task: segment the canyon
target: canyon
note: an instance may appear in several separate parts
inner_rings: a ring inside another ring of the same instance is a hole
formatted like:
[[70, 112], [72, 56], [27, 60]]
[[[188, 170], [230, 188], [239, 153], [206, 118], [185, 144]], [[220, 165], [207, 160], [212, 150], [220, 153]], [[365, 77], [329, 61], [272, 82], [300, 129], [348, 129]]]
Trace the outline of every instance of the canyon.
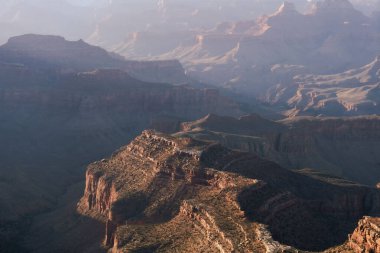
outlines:
[[[0, 250], [6, 252], [64, 252], [76, 250], [83, 252], [104, 252], [107, 248], [114, 252], [140, 250], [169, 252], [176, 248], [185, 250], [244, 251], [264, 252], [279, 249], [289, 252], [300, 250], [334, 251], [337, 244], [344, 248], [373, 247], [361, 245], [359, 234], [346, 244], [347, 234], [354, 233], [357, 221], [365, 215], [378, 216], [377, 192], [374, 188], [354, 183], [346, 179], [373, 186], [378, 183], [379, 120], [377, 116], [330, 118], [296, 117], [274, 121], [253, 114], [235, 118], [246, 113], [241, 105], [215, 88], [203, 88], [187, 76], [179, 61], [127, 61], [100, 48], [89, 45], [82, 41], [69, 41], [57, 36], [24, 35], [12, 39], [0, 48], [0, 88], [1, 152], [1, 237]], [[132, 140], [147, 128], [173, 134], [172, 136], [146, 131], [126, 147], [122, 148], [109, 159], [103, 157]], [[101, 161], [90, 165], [86, 175], [85, 193], [75, 211], [77, 201], [81, 196], [85, 166], [95, 160]], [[77, 240], [83, 232], [88, 234], [87, 240]], [[100, 247], [100, 242], [105, 233], [105, 248]], [[172, 229], [178, 229], [177, 237], [173, 238]], [[86, 52], [86, 59], [77, 52]], [[316, 237], [322, 239], [310, 243]]]
[[328, 0], [296, 1], [228, 0], [215, 1], [197, 0], [94, 0], [0, 0], [0, 29], [0, 86], [0, 240], [0, 253], [20, 253], [81, 252], [85, 253], [154, 252], [263, 252], [380, 253], [380, 22], [379, 0]]
[[[92, 44], [101, 46], [109, 50], [118, 61], [104, 57], [88, 59], [84, 57], [80, 60], [82, 64], [99, 66], [103, 61], [108, 66], [127, 69], [129, 74], [141, 80], [152, 82], [186, 83], [194, 81], [217, 86], [236, 94], [235, 100], [245, 95], [249, 101], [254, 99], [270, 104], [277, 112], [287, 116], [299, 116], [303, 115], [316, 116], [349, 116], [379, 113], [378, 88], [378, 63], [370, 74], [371, 78], [365, 80], [365, 73], [358, 74], [367, 65], [371, 65], [380, 53], [379, 42], [379, 4], [375, 1], [351, 1], [346, 0], [296, 1], [289, 2], [275, 1], [263, 4], [260, 0], [251, 1], [243, 0], [211, 2], [203, 1], [184, 2], [147, 0], [143, 1], [107, 1], [89, 2], [53, 1], [47, 5], [42, 5], [40, 0], [28, 1], [27, 5], [20, 0], [4, 3], [4, 9], [0, 15], [0, 26], [7, 30], [19, 31], [19, 34], [5, 34], [6, 38], [31, 31], [37, 33], [54, 34], [57, 27], [67, 38], [74, 38], [78, 40], [77, 51], [83, 41], [79, 37]], [[34, 12], [49, 20], [52, 25], [41, 31], [41, 18], [36, 18], [34, 22], [24, 23]], [[144, 69], [150, 64], [152, 71], [140, 71], [139, 63], [134, 61], [122, 62], [121, 55], [130, 60], [144, 60]], [[63, 18], [82, 25], [68, 31], [65, 25], [58, 21]], [[32, 40], [27, 42], [22, 47], [35, 44]], [[45, 64], [55, 65], [56, 61], [50, 61]], [[60, 9], [66, 10], [70, 15], [60, 12]], [[58, 43], [51, 41], [43, 45]], [[88, 50], [81, 53], [91, 55]], [[148, 64], [147, 60], [156, 62]], [[15, 44], [9, 41], [10, 47]], [[50, 9], [50, 15], [45, 14]], [[336, 83], [333, 89], [330, 85]], [[76, 63], [72, 62], [65, 67]]]
[[[220, 94], [218, 90], [207, 88], [195, 88], [188, 84], [180, 84], [186, 76], [180, 64], [174, 61], [162, 62], [138, 62], [116, 59], [103, 49], [86, 44], [82, 41], [72, 42], [56, 36], [25, 35], [10, 39], [8, 43], [0, 47], [0, 98], [1, 146], [0, 218], [1, 229], [0, 252], [23, 252], [28, 249], [43, 251], [43, 246], [49, 252], [54, 249], [45, 242], [48, 236], [51, 243], [62, 238], [67, 229], [65, 225], [56, 228], [55, 232], [43, 230], [48, 228], [41, 225], [49, 218], [53, 224], [74, 224], [82, 220], [73, 209], [67, 207], [80, 196], [80, 187], [85, 167], [90, 162], [100, 159], [131, 140], [146, 128], [153, 127], [161, 131], [170, 131], [177, 128], [180, 121], [195, 119], [208, 114], [210, 111], [230, 115], [239, 115], [241, 111], [238, 104]], [[177, 85], [164, 83], [162, 77], [176, 79]], [[140, 75], [155, 82], [151, 82], [135, 79]], [[74, 248], [67, 249], [57, 246], [56, 250], [70, 251]], [[45, 238], [32, 236], [47, 233]], [[83, 221], [88, 228], [91, 221]], [[78, 247], [67, 242], [68, 247]], [[40, 215], [45, 215], [44, 219], [38, 219]], [[37, 229], [30, 233], [29, 229]]]
[[[199, 31], [179, 32], [170, 32], [144, 31], [133, 33], [124, 44], [117, 46], [113, 51], [132, 59], [179, 59], [189, 75], [195, 79], [226, 89], [239, 95], [257, 99], [275, 107], [277, 111], [286, 116], [319, 116], [349, 116], [379, 113], [377, 97], [379, 78], [378, 56], [380, 52], [379, 43], [378, 14], [367, 16], [360, 12], [347, 0], [326, 0], [313, 3], [308, 12], [299, 12], [294, 3], [284, 2], [277, 11], [255, 18], [220, 23], [213, 28]], [[155, 38], [159, 43], [148, 43]]]
[[[59, 4], [55, 2], [43, 8], [72, 8], [74, 14], [86, 10], [94, 15], [100, 20], [94, 20], [87, 15], [79, 15], [71, 19], [89, 19], [79, 22], [88, 25], [87, 32], [80, 32], [85, 40], [108, 49], [114, 57], [104, 52], [102, 57], [94, 58], [83, 57], [79, 62], [70, 62], [67, 66], [80, 65], [95, 66], [104, 65], [125, 69], [129, 74], [138, 79], [151, 82], [157, 81], [178, 84], [193, 82], [217, 86], [235, 95], [233, 99], [238, 100], [243, 96], [250, 100], [257, 100], [269, 104], [276, 112], [286, 116], [346, 116], [378, 114], [379, 110], [377, 97], [379, 82], [377, 61], [380, 53], [379, 42], [379, 13], [375, 3], [360, 3], [356, 0], [352, 3], [347, 0], [299, 1], [281, 3], [276, 1], [264, 5], [257, 1], [219, 1], [217, 12], [211, 2], [198, 1], [191, 4], [187, 3], [178, 4], [171, 1], [146, 1], [139, 4], [130, 2], [128, 9], [123, 1], [114, 1], [107, 3], [90, 4], [79, 7], [69, 3]], [[4, 17], [16, 15], [18, 9], [21, 16], [29, 11], [13, 6]], [[125, 62], [120, 55], [130, 60], [145, 60], [142, 72], [138, 62], [132, 61]], [[24, 38], [22, 48], [39, 43]], [[2, 47], [10, 48], [16, 44], [12, 40]], [[358, 11], [368, 8], [373, 5], [373, 13]], [[78, 52], [83, 41], [79, 40], [74, 51]], [[43, 46], [60, 43], [52, 40], [47, 42]], [[57, 64], [56, 59], [44, 63], [52, 65]], [[32, 11], [39, 3], [30, 3]], [[94, 51], [80, 51], [91, 56]], [[145, 71], [148, 65], [152, 67], [150, 71]], [[129, 17], [134, 22], [125, 22]], [[69, 55], [66, 50], [63, 60]]]

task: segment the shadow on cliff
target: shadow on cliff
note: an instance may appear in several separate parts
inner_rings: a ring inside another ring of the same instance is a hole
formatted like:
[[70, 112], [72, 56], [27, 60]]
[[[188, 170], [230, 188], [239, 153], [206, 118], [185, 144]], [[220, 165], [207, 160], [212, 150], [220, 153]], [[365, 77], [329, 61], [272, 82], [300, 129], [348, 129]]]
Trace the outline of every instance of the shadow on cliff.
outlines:
[[223, 171], [236, 173], [248, 178], [256, 179], [260, 182], [251, 186], [239, 193], [238, 201], [247, 218], [252, 221], [267, 225], [274, 239], [283, 244], [295, 247], [302, 250], [319, 251], [344, 243], [347, 239], [348, 234], [352, 233], [359, 219], [366, 215], [378, 215], [380, 211], [380, 194], [378, 190], [353, 183], [342, 179], [308, 170], [296, 172], [284, 169], [275, 163], [262, 159], [252, 154], [229, 151], [219, 145], [215, 145], [208, 148], [203, 154], [201, 159], [204, 165]]
[[159, 175], [154, 178], [145, 191], [140, 191], [124, 198], [121, 198], [112, 205], [112, 211], [113, 219], [117, 224], [132, 223], [157, 224], [168, 222], [176, 216], [179, 212], [180, 206], [183, 200], [191, 197], [193, 193], [192, 187], [189, 187], [185, 181], [178, 181], [178, 184], [172, 181], [171, 177], [164, 175]]
[[113, 217], [113, 221], [120, 224], [126, 221], [137, 220], [142, 219], [144, 211], [148, 206], [149, 202], [148, 198], [144, 192], [138, 192], [134, 194], [125, 198], [122, 198], [112, 204], [112, 208], [111, 210]]
[[265, 182], [258, 186], [251, 186], [240, 193], [238, 197], [239, 203], [247, 218], [253, 221], [267, 225], [275, 240], [302, 250], [315, 251], [322, 251], [334, 246], [343, 244], [347, 239], [348, 234], [353, 232], [358, 222], [364, 215], [379, 214], [379, 191], [333, 178], [315, 178], [299, 173], [284, 171], [290, 173], [288, 178], [277, 177], [276, 173], [267, 168], [265, 174], [258, 176], [244, 174], [249, 177], [256, 178]]
[[283, 244], [295, 247], [302, 250], [313, 251], [322, 251], [337, 245], [341, 245], [347, 240], [347, 236], [354, 231], [358, 221], [362, 216], [353, 217], [348, 214], [341, 213], [333, 214], [334, 210], [323, 210], [322, 205], [324, 200], [311, 200], [301, 199], [289, 192], [283, 192], [276, 190], [273, 186], [267, 185], [258, 190], [256, 187], [249, 188], [239, 194], [238, 201], [247, 218], [252, 221], [267, 225], [272, 235], [274, 240], [278, 241]]
[[144, 247], [134, 250], [131, 251], [131, 253], [149, 253], [156, 252], [160, 246], [161, 245], [153, 245], [155, 246], [150, 246]]

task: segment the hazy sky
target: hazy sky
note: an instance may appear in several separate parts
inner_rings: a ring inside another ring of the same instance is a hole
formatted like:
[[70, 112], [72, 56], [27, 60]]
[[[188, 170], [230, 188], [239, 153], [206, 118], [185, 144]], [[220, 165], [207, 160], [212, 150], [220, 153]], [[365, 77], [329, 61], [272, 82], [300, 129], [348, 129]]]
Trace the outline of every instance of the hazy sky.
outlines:
[[[9, 37], [29, 33], [50, 34], [61, 35], [69, 39], [84, 39], [107, 46], [107, 43], [120, 43], [131, 33], [148, 29], [156, 31], [164, 30], [209, 29], [224, 21], [232, 21], [254, 19], [263, 14], [269, 14], [278, 8], [283, 0], [0, 0], [0, 27], [1, 31], [0, 38], [0, 43], [4, 43]], [[368, 11], [378, 9], [380, 0], [353, 0], [357, 7]], [[292, 0], [300, 11], [308, 7], [308, 0]]]

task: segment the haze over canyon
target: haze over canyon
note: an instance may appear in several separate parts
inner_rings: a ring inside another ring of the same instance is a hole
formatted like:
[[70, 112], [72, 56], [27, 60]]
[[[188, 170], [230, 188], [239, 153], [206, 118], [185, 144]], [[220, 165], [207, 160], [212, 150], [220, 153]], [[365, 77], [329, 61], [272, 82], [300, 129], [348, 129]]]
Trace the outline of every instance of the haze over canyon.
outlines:
[[49, 252], [135, 252], [267, 252], [380, 253], [380, 2], [376, 0], [265, 1], [261, 0], [139, 0], [0, 0], [0, 229], [0, 253]]

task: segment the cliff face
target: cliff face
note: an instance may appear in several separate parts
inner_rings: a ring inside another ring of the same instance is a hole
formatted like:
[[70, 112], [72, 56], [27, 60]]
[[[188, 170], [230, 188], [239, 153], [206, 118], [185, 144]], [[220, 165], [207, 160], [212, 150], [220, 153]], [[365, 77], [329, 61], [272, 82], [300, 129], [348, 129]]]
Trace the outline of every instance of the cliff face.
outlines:
[[299, 169], [310, 168], [322, 172], [327, 173], [374, 186], [378, 183], [380, 176], [379, 172], [380, 156], [380, 118], [376, 116], [350, 117], [344, 118], [319, 118], [303, 117], [274, 122], [257, 117], [243, 117], [238, 119], [213, 115], [196, 121], [182, 124], [182, 132], [177, 135], [190, 136], [199, 139], [217, 141], [230, 148], [255, 153], [262, 157], [276, 162], [286, 168], [293, 169]]
[[109, 211], [111, 207], [111, 203], [116, 201], [117, 195], [114, 185], [108, 181], [104, 178], [97, 174], [91, 174], [87, 173], [86, 178], [86, 185], [85, 198], [87, 198], [86, 207], [89, 210], [96, 210], [102, 215], [108, 215]]
[[173, 250], [200, 252], [205, 249], [209, 252], [270, 252], [286, 250], [291, 253], [295, 247], [305, 250], [322, 250], [345, 241], [348, 233], [352, 232], [357, 219], [367, 214], [377, 215], [380, 210], [380, 196], [378, 191], [338, 179], [310, 173], [295, 173], [282, 168], [271, 162], [259, 158], [255, 155], [228, 150], [219, 145], [187, 138], [178, 138], [149, 131], [145, 131], [127, 146], [114, 153], [110, 159], [93, 163], [88, 167], [84, 195], [78, 205], [78, 212], [106, 223], [105, 244], [112, 248], [111, 252], [122, 252], [130, 250], [139, 250], [169, 252]]
[[360, 219], [358, 226], [353, 233], [349, 238], [349, 245], [355, 253], [369, 253], [373, 252], [375, 253], [380, 252], [380, 219], [372, 217], [364, 217], [361, 221]]
[[275, 157], [276, 161], [288, 168], [314, 168], [332, 174], [370, 185], [375, 186], [380, 176], [378, 172], [379, 166], [379, 143], [380, 118], [375, 116], [370, 116], [366, 117], [356, 117], [339, 119], [337, 118], [331, 118], [316, 120], [308, 118], [291, 120], [283, 122], [290, 128], [286, 133], [279, 134], [272, 142], [274, 151], [269, 156]]

